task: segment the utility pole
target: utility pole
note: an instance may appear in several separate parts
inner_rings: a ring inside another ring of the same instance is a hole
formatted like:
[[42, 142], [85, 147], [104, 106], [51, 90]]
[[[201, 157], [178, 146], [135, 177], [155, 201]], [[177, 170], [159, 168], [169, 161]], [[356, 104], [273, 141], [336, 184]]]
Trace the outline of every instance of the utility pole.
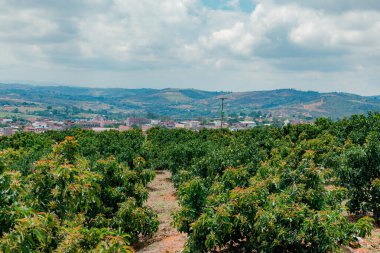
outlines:
[[224, 97], [221, 98], [219, 98], [221, 101], [221, 123], [220, 128], [223, 128], [224, 114], [224, 100], [228, 99]]

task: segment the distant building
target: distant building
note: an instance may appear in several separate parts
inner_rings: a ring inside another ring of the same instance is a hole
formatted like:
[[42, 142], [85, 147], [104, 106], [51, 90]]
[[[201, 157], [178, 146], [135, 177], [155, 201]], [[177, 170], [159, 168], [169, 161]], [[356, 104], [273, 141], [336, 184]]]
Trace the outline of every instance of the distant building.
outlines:
[[198, 121], [193, 120], [190, 120], [182, 122], [183, 123], [185, 128], [190, 129], [194, 129], [199, 128], [200, 124], [200, 122]]
[[160, 124], [160, 120], [151, 120], [151, 123], [149, 124], [154, 125], [159, 125]]
[[171, 129], [171, 128], [175, 128], [176, 124], [175, 122], [171, 121], [162, 121], [164, 122], [160, 122], [159, 126]]
[[200, 126], [200, 128], [209, 129], [215, 129], [220, 128], [220, 124], [219, 122], [219, 126], [218, 126], [214, 124], [205, 124]]
[[77, 127], [85, 129], [100, 128], [101, 126], [102, 125], [98, 122], [86, 121], [77, 121], [79, 122], [75, 122], [74, 126]]
[[95, 127], [90, 130], [92, 130], [96, 132], [101, 132], [113, 130], [118, 130], [114, 128], [109, 128], [99, 127]]
[[13, 128], [9, 127], [5, 127], [4, 129], [3, 127], [3, 134], [6, 136], [11, 136], [14, 132]]
[[129, 117], [126, 121], [126, 125], [131, 126], [141, 126], [146, 124], [150, 124], [152, 122], [148, 119], [143, 117]]
[[181, 123], [175, 123], [175, 128], [185, 128], [185, 124]]
[[[221, 127], [221, 120], [216, 120], [212, 123], [214, 124], [214, 128], [216, 129]], [[223, 128], [229, 127], [229, 124], [228, 123], [224, 121], [223, 124]]]
[[4, 118], [3, 120], [2, 118], [2, 123], [5, 124], [13, 122], [13, 120], [11, 119]]
[[37, 122], [39, 121], [32, 123], [32, 127], [36, 129], [48, 129], [49, 127], [48, 123], [44, 122]]
[[25, 132], [41, 133], [45, 132], [45, 129], [41, 128], [35, 128], [31, 126], [26, 126], [24, 129]]
[[99, 123], [100, 127], [104, 127], [105, 123], [106, 125], [104, 117], [100, 115], [98, 115], [94, 117], [91, 121], [91, 122], [98, 123]]
[[213, 122], [216, 127], [217, 125], [217, 127], [221, 125], [221, 120], [216, 120]]
[[252, 128], [257, 126], [256, 122], [254, 121], [243, 121], [239, 122], [240, 125], [245, 128]]

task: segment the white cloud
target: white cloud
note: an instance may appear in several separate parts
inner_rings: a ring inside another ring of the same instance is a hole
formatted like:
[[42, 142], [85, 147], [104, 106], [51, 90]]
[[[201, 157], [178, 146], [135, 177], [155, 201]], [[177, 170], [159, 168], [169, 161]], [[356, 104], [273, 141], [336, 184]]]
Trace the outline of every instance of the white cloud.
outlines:
[[343, 49], [352, 51], [353, 53], [359, 48], [365, 49], [367, 48], [380, 47], [379, 43], [380, 37], [378, 36], [380, 33], [380, 13], [369, 11], [365, 12], [352, 12], [336, 16], [326, 16], [311, 18], [302, 22], [290, 32], [290, 39], [295, 43], [299, 45], [310, 49], [323, 47], [327, 49]]
[[[208, 36], [201, 36], [197, 42], [202, 50], [206, 51], [210, 51], [217, 57], [223, 57], [224, 53], [219, 55], [218, 51], [225, 51], [226, 54], [230, 53], [235, 54], [239, 56], [249, 56], [251, 53], [253, 45], [255, 41], [253, 35], [246, 29], [245, 24], [241, 22], [238, 22], [231, 27], [214, 32]], [[191, 47], [192, 46], [185, 45], [185, 48]]]
[[[286, 0], [255, 0], [257, 7], [250, 13], [242, 11], [237, 0], [225, 1], [224, 7], [229, 6], [228, 10], [207, 8], [198, 0], [85, 0], [49, 1], [45, 0], [27, 1], [0, 0], [0, 54], [0, 72], [4, 79], [14, 79], [22, 74], [24, 79], [36, 79], [44, 81], [60, 81], [84, 84], [86, 79], [77, 72], [87, 73], [89, 82], [93, 82], [92, 76], [97, 76], [96, 82], [102, 83], [124, 85], [136, 83], [179, 86], [184, 85], [212, 89], [220, 88], [215, 84], [234, 82], [233, 89], [259, 89], [269, 87], [299, 87], [308, 89], [313, 82], [332, 88], [331, 80], [346, 84], [340, 89], [348, 91], [357, 89], [349, 85], [347, 77], [358, 76], [351, 81], [371, 87], [373, 92], [380, 93], [380, 88], [378, 84], [380, 55], [380, 1], [329, 0], [310, 1]], [[50, 70], [50, 75], [36, 75]], [[218, 73], [219, 77], [205, 73]], [[314, 80], [309, 83], [307, 78]]]

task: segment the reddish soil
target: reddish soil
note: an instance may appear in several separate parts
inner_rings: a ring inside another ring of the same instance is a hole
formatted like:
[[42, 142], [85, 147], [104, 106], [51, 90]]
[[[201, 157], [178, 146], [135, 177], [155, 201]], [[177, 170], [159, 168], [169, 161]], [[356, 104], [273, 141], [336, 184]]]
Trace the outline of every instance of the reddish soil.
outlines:
[[361, 247], [357, 249], [353, 250], [353, 252], [360, 253], [379, 253], [380, 251], [380, 228], [377, 228], [372, 231], [372, 235], [368, 237], [363, 239], [364, 240], [360, 242]]
[[309, 104], [303, 106], [304, 108], [305, 109], [311, 111], [325, 112], [326, 111], [320, 108], [324, 103], [325, 103], [323, 98], [318, 102], [317, 102]]
[[141, 243], [135, 247], [137, 249], [137, 253], [170, 253], [181, 252], [187, 239], [186, 235], [179, 233], [176, 229], [171, 226], [172, 218], [171, 213], [179, 208], [176, 196], [176, 191], [171, 181], [170, 182], [171, 174], [169, 171], [156, 171], [156, 177], [148, 186], [149, 191], [150, 189], [149, 197], [146, 205], [151, 206], [158, 214], [159, 221], [160, 223], [158, 231], [153, 238], [147, 240], [142, 238]]

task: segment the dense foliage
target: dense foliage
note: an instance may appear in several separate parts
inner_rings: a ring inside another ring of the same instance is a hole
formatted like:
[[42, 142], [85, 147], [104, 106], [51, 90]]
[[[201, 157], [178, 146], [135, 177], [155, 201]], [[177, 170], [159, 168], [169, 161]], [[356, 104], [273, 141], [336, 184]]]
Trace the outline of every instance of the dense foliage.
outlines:
[[[81, 130], [50, 132], [41, 134], [19, 133], [10, 137], [2, 137], [0, 143], [0, 252], [133, 252], [132, 246], [141, 238], [150, 237], [158, 228], [158, 219], [153, 210], [145, 205], [148, 195], [147, 185], [155, 176], [153, 169], [168, 169], [172, 172], [174, 184], [177, 188], [180, 208], [173, 216], [173, 223], [179, 231], [189, 234], [184, 252], [335, 252], [345, 245], [371, 233], [374, 222], [380, 221], [380, 114], [371, 113], [367, 115], [357, 115], [335, 122], [328, 119], [319, 119], [313, 124], [290, 125], [283, 127], [258, 127], [250, 130], [233, 132], [226, 129], [193, 131], [181, 129], [171, 130], [156, 128], [149, 130], [146, 136], [136, 130], [121, 133], [114, 131], [99, 133]], [[349, 219], [352, 214], [357, 222]]]
[[[148, 134], [147, 144], [150, 166], [157, 168], [167, 168], [172, 171], [175, 184], [178, 188], [178, 193], [181, 209], [174, 214], [174, 224], [179, 231], [187, 233], [189, 237], [185, 252], [229, 251], [236, 252], [330, 252], [339, 251], [339, 245], [355, 241], [358, 236], [364, 236], [370, 234], [374, 219], [379, 222], [380, 178], [380, 114], [368, 114], [368, 116], [356, 116], [336, 122], [326, 119], [319, 119], [312, 125], [290, 125], [282, 128], [270, 127], [260, 127], [247, 131], [231, 132], [227, 130], [204, 130], [197, 132], [178, 130], [152, 129]], [[347, 211], [363, 218], [353, 224], [346, 215]]]
[[[71, 132], [75, 137], [65, 137], [68, 132], [53, 132], [40, 135], [26, 134], [17, 135], [2, 140], [3, 149], [0, 159], [0, 252], [134, 252], [130, 245], [137, 241], [139, 235], [150, 236], [158, 229], [157, 215], [150, 208], [142, 205], [149, 195], [145, 185], [154, 178], [154, 171], [145, 168], [145, 159], [140, 156], [144, 138], [141, 132], [130, 132], [126, 133], [110, 132], [99, 134], [88, 131]], [[50, 148], [49, 144], [59, 141]]]

